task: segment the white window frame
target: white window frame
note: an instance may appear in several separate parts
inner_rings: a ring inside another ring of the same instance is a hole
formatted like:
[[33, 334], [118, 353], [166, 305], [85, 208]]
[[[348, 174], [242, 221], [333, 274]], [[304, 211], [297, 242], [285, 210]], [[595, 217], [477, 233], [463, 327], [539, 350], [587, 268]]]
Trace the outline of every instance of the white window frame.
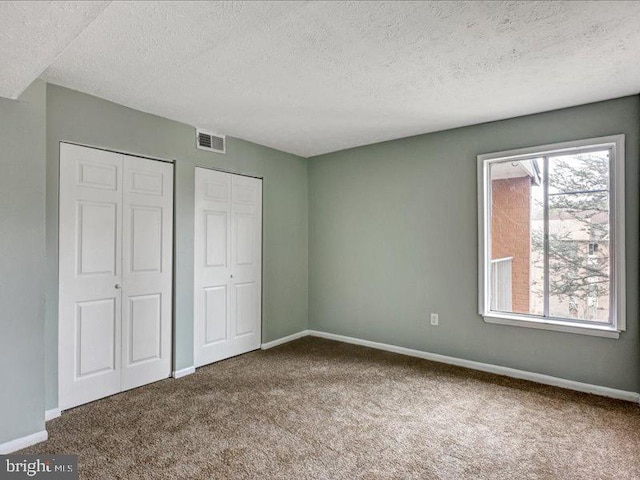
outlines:
[[[619, 338], [620, 332], [624, 331], [626, 326], [625, 252], [625, 136], [621, 134], [610, 136], [565, 142], [485, 154], [477, 155], [478, 175], [478, 205], [479, 265], [478, 277], [479, 281], [479, 312], [487, 323], [508, 325], [614, 338]], [[491, 243], [491, 213], [490, 164], [506, 161], [515, 161], [583, 150], [587, 149], [611, 149], [612, 155], [610, 162], [610, 247], [611, 264], [610, 287], [610, 313], [611, 323], [601, 325], [573, 319], [556, 318], [533, 315], [491, 311], [490, 305]]]

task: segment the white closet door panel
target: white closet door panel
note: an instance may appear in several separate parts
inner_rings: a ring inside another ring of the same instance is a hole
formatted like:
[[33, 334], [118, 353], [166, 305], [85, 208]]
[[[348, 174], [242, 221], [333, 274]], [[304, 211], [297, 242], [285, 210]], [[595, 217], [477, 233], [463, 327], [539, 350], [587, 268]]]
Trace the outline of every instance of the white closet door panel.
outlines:
[[120, 391], [121, 347], [121, 293], [116, 287], [122, 280], [121, 263], [122, 247], [121, 236], [123, 155], [62, 143], [60, 149], [59, 285], [59, 407], [65, 409]]
[[224, 342], [227, 338], [227, 314], [228, 290], [226, 285], [207, 287], [204, 288], [204, 315], [203, 322], [204, 336], [202, 344], [205, 346], [213, 345], [220, 342]]
[[232, 303], [230, 328], [229, 356], [235, 355], [260, 348], [261, 339], [261, 308], [262, 220], [262, 181], [254, 178], [232, 175], [232, 258], [231, 299]]
[[195, 180], [194, 259], [195, 263], [194, 282], [195, 293], [194, 298], [194, 358], [195, 366], [200, 366], [227, 358], [229, 303], [229, 284], [231, 256], [231, 174], [196, 168]]
[[195, 208], [195, 301], [194, 349], [195, 365], [200, 366], [259, 348], [261, 340], [261, 263], [262, 185], [260, 180], [196, 167]]
[[123, 175], [123, 271], [122, 294], [123, 301], [122, 318], [122, 390], [129, 389], [168, 377], [171, 369], [172, 267], [173, 229], [173, 164], [129, 156], [125, 156]]

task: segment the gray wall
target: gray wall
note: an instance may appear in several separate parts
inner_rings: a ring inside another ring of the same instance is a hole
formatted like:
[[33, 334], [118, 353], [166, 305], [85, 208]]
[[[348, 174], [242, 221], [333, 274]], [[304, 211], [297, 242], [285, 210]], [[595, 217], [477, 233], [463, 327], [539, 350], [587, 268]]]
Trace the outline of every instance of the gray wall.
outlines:
[[193, 365], [193, 280], [194, 180], [195, 166], [207, 166], [235, 173], [263, 177], [263, 341], [269, 341], [305, 329], [308, 321], [308, 249], [307, 160], [259, 145], [228, 137], [226, 156], [195, 149], [195, 130], [189, 126], [128, 108], [78, 92], [53, 85], [47, 85], [47, 202], [46, 349], [46, 409], [57, 407], [58, 191], [59, 141], [66, 141], [142, 155], [175, 160], [175, 264], [174, 369], [182, 369]]
[[0, 350], [1, 354], [0, 383], [0, 444], [44, 429], [44, 357], [43, 353], [44, 331], [44, 281], [43, 274], [45, 262], [45, 127], [46, 88], [44, 82], [36, 82], [16, 101], [0, 99], [0, 253]]
[[[638, 220], [640, 103], [638, 95], [605, 102], [387, 142], [309, 159], [310, 277], [310, 328], [314, 329], [515, 368], [636, 392], [640, 391], [640, 353], [638, 319]], [[478, 314], [477, 251], [477, 199], [476, 154], [621, 133], [626, 134], [627, 329], [618, 340], [490, 324], [486, 324]], [[429, 326], [428, 313], [440, 313], [440, 327]]]

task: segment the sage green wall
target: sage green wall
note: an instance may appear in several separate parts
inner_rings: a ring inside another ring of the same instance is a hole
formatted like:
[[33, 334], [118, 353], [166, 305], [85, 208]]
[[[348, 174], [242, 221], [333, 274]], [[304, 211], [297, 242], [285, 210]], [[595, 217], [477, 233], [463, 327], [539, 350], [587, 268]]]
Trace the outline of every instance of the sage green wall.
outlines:
[[[397, 140], [316, 157], [309, 160], [310, 276], [310, 328], [379, 342], [535, 372], [588, 383], [636, 392], [640, 391], [640, 349], [638, 319], [638, 220], [640, 103], [638, 95], [584, 106]], [[621, 133], [626, 134], [627, 329], [618, 340], [484, 323], [478, 312], [478, 258], [476, 154]], [[430, 312], [440, 313], [440, 325], [432, 328], [427, 320]]]
[[0, 385], [0, 444], [44, 430], [44, 307], [45, 223], [45, 128], [46, 88], [44, 82], [38, 81], [31, 85], [16, 101], [0, 99], [0, 252]]
[[50, 84], [47, 88], [47, 258], [46, 360], [46, 409], [57, 407], [58, 192], [59, 142], [65, 141], [154, 157], [176, 160], [175, 173], [175, 262], [174, 369], [182, 369], [193, 365], [193, 282], [194, 180], [195, 166], [205, 166], [264, 178], [263, 183], [263, 341], [269, 341], [306, 329], [308, 319], [308, 225], [307, 160], [302, 158], [248, 142], [228, 137], [226, 156], [195, 149], [195, 132], [193, 127], [131, 109], [91, 96]]
[[[174, 369], [192, 366], [193, 268], [193, 186], [195, 165], [264, 177], [264, 254], [263, 341], [267, 341], [310, 328], [633, 391], [640, 391], [640, 344], [638, 322], [638, 206], [640, 103], [638, 96], [388, 142], [317, 157], [309, 160], [229, 137], [226, 156], [195, 150], [193, 128], [67, 89], [37, 81], [16, 101], [0, 100], [0, 141], [2, 158], [0, 226], [3, 255], [0, 265], [3, 280], [0, 295], [3, 328], [0, 340], [3, 363], [0, 394], [0, 443], [44, 429], [43, 410], [57, 407], [57, 250], [59, 141], [65, 141], [176, 160], [176, 196]], [[487, 324], [477, 315], [477, 217], [476, 154], [616, 133], [627, 134], [627, 330], [616, 340]], [[440, 313], [441, 326], [430, 327], [427, 318], [430, 311]], [[45, 189], [46, 193], [46, 277], [41, 276], [45, 263]]]

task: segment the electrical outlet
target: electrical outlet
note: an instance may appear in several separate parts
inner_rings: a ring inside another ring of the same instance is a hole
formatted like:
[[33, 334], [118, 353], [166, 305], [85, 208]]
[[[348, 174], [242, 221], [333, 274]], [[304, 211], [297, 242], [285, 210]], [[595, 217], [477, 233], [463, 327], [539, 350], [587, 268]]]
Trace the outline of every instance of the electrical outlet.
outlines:
[[431, 325], [435, 326], [439, 325], [439, 317], [437, 313], [431, 313], [430, 320]]

